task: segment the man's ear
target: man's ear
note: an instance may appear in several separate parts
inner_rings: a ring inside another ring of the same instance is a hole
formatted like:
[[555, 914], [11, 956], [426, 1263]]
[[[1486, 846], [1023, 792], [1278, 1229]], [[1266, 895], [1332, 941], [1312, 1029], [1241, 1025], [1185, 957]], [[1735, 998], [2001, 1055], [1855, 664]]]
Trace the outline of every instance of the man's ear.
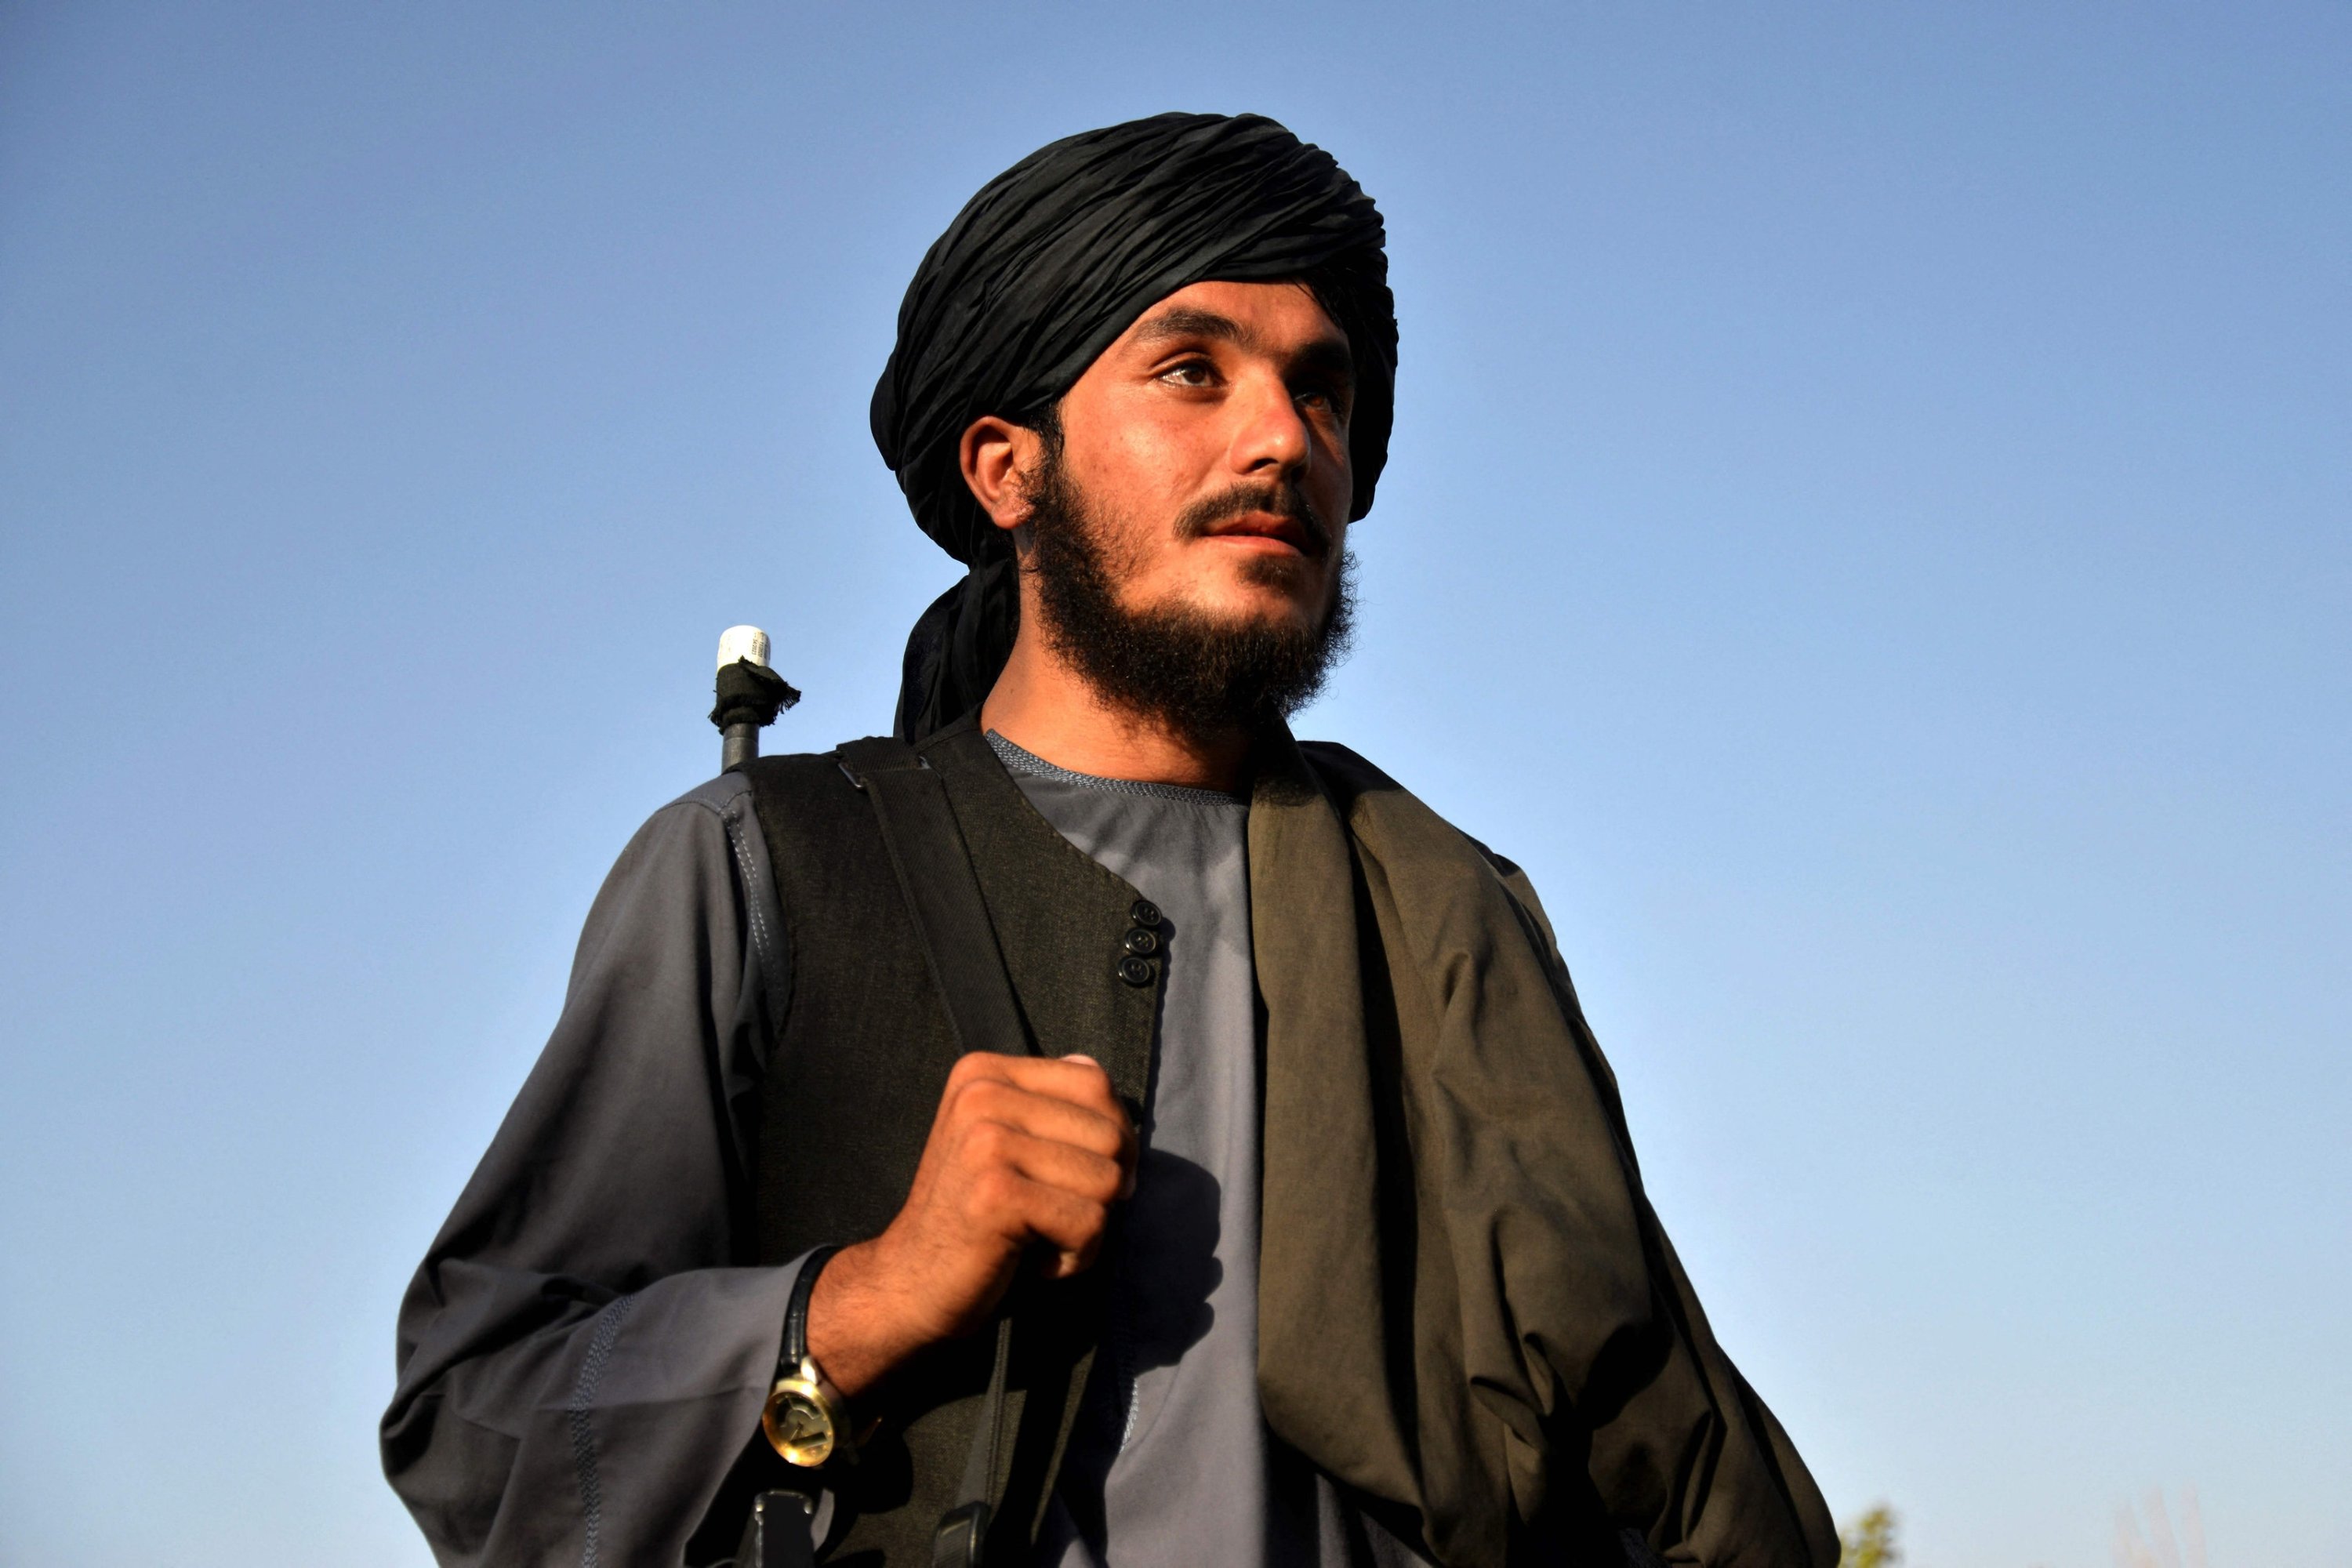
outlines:
[[961, 470], [969, 489], [996, 527], [1013, 531], [1026, 521], [1031, 507], [1029, 484], [1043, 451], [1037, 432], [996, 416], [988, 416], [975, 421], [964, 431], [958, 448]]

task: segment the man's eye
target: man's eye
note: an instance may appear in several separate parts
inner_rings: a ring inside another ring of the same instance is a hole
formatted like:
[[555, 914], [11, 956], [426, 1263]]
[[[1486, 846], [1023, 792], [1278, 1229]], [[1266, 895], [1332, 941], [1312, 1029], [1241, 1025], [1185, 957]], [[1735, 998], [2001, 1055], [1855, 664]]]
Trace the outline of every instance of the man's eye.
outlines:
[[1297, 395], [1297, 400], [1301, 405], [1318, 409], [1336, 418], [1344, 419], [1347, 414], [1347, 404], [1344, 395], [1334, 387], [1311, 385], [1302, 388]]
[[1161, 373], [1160, 379], [1175, 384], [1190, 387], [1207, 387], [1214, 383], [1213, 368], [1204, 361], [1187, 361], [1175, 365]]

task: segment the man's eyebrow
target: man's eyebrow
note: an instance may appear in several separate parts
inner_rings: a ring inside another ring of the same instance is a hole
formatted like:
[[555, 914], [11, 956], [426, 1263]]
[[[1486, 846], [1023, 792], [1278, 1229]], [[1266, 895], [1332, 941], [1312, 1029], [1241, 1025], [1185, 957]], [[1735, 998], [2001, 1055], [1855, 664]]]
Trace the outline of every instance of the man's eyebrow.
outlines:
[[1254, 346], [1255, 335], [1241, 324], [1213, 310], [1196, 307], [1177, 307], [1145, 321], [1137, 328], [1137, 342], [1156, 342], [1176, 338], [1192, 337], [1225, 341], [1245, 349]]
[[[1243, 324], [1208, 309], [1190, 306], [1172, 308], [1139, 324], [1135, 342], [1148, 345], [1187, 338], [1227, 342], [1247, 352], [1259, 348], [1258, 335]], [[1302, 348], [1294, 360], [1297, 368], [1352, 378], [1354, 368], [1351, 346], [1344, 336], [1319, 338]]]
[[1293, 369], [1346, 380], [1352, 384], [1355, 368], [1351, 344], [1345, 337], [1319, 339], [1303, 347], [1294, 362]]

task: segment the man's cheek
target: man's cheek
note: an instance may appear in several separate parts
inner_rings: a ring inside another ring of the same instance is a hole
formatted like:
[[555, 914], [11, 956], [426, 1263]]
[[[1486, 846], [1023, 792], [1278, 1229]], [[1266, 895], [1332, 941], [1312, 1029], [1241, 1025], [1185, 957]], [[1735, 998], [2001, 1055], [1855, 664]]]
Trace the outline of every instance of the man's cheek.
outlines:
[[1100, 479], [1116, 493], [1139, 500], [1148, 497], [1156, 502], [1169, 500], [1169, 492], [1180, 489], [1179, 477], [1196, 463], [1186, 430], [1160, 416], [1165, 411], [1147, 406], [1134, 411], [1134, 416], [1118, 423], [1104, 447], [1105, 470]]

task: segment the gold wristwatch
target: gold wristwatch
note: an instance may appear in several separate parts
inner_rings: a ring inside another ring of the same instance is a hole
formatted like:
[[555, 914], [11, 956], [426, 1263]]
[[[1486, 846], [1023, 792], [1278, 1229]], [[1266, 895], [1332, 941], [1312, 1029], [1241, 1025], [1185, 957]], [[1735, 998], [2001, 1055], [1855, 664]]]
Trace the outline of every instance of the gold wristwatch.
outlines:
[[761, 1426], [770, 1443], [788, 1463], [803, 1468], [822, 1467], [838, 1451], [848, 1452], [852, 1447], [846, 1428], [845, 1400], [827, 1380], [808, 1352], [806, 1329], [808, 1304], [817, 1275], [837, 1248], [827, 1247], [813, 1252], [803, 1266], [788, 1304], [782, 1346], [775, 1381], [762, 1412]]

